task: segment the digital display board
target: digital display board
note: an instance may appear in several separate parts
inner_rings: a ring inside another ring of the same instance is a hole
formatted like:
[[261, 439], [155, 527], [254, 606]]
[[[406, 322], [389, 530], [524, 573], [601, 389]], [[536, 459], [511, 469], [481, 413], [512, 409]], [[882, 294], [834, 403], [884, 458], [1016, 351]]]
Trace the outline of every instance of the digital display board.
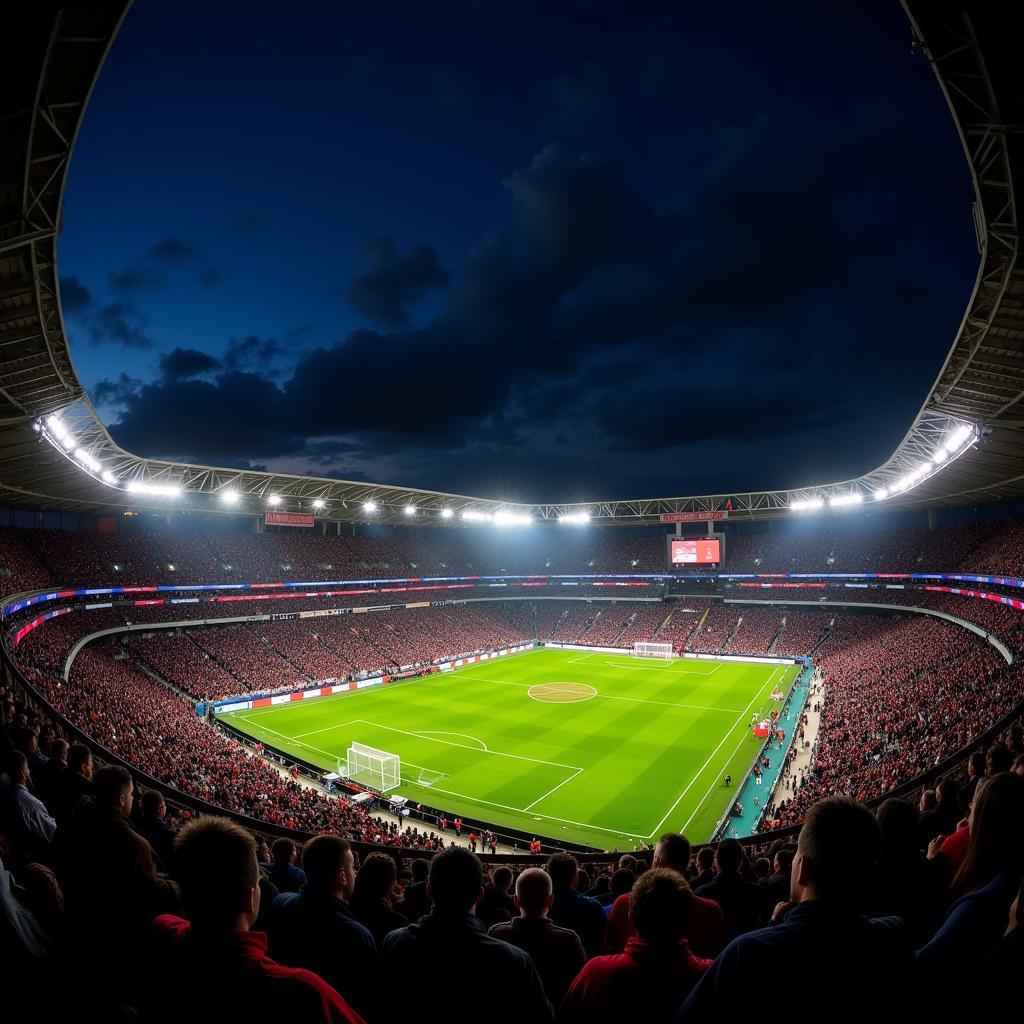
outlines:
[[720, 560], [720, 541], [716, 539], [698, 539], [692, 540], [671, 538], [670, 543], [670, 559], [672, 565], [709, 564], [718, 564]]

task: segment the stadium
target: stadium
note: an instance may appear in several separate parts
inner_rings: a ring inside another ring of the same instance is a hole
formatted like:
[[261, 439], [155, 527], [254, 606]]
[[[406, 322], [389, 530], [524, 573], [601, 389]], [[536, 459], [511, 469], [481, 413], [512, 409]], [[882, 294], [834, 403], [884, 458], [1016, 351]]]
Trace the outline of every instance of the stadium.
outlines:
[[[123, 0], [34, 5], [3, 44], [0, 140], [0, 563], [3, 666], [0, 951], [35, 1000], [59, 978], [74, 982], [52, 1005], [111, 1021], [280, 1010], [302, 1019], [388, 1021], [405, 1014], [390, 986], [438, 1001], [442, 1020], [478, 1010], [497, 1020], [620, 1020], [627, 1004], [643, 1019], [692, 1021], [749, 1011], [751, 995], [794, 959], [807, 966], [807, 1009], [864, 981], [896, 993], [873, 1016], [904, 1020], [910, 1006], [996, 1008], [1014, 992], [1024, 875], [1024, 518], [1024, 279], [1016, 186], [1024, 163], [1024, 93], [1009, 12], [1002, 4], [902, 1], [909, 31], [947, 105], [973, 184], [978, 273], [956, 336], [930, 339], [936, 379], [888, 460], [857, 477], [795, 488], [636, 499], [532, 503], [304, 474], [149, 458], [120, 447], [81, 383], [69, 348], [57, 263], [67, 176], [88, 103], [131, 5]], [[154, 964], [181, 988], [170, 1008], [155, 997]], [[515, 927], [533, 916], [552, 920], [563, 945]], [[271, 937], [256, 954], [230, 944], [249, 928]], [[328, 890], [338, 923], [301, 906]], [[254, 842], [261, 873], [245, 882]], [[814, 901], [827, 923], [799, 913]]]

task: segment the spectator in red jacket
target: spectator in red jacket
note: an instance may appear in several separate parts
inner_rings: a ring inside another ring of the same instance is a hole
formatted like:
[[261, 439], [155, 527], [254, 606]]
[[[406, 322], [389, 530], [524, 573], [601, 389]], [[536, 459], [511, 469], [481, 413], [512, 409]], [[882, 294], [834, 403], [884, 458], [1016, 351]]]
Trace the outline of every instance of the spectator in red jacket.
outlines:
[[616, 1022], [635, 1019], [651, 1024], [668, 1023], [712, 961], [693, 956], [686, 939], [686, 928], [693, 896], [688, 883], [678, 871], [654, 869], [641, 876], [630, 893], [630, 920], [636, 934], [628, 940], [624, 953], [597, 957], [587, 963], [574, 981], [562, 1005], [559, 1020], [566, 1022]]
[[[714, 958], [725, 946], [725, 925], [721, 908], [714, 901], [694, 895], [689, 904], [687, 926], [685, 930], [691, 948], [698, 957]], [[661, 837], [654, 853], [652, 867], [673, 870], [684, 876], [690, 860], [691, 845], [684, 835], [671, 833]], [[605, 951], [609, 953], [622, 952], [634, 930], [629, 917], [630, 895], [626, 894], [616, 899], [609, 912], [605, 937]]]
[[175, 848], [176, 867], [181, 882], [182, 898], [191, 921], [169, 914], [158, 916], [152, 925], [153, 953], [147, 960], [149, 970], [141, 1006], [143, 1020], [180, 1024], [182, 1004], [169, 996], [167, 986], [174, 979], [187, 979], [192, 1005], [201, 1008], [204, 1019], [288, 1019], [335, 1024], [363, 1024], [344, 999], [319, 976], [305, 969], [284, 967], [267, 956], [267, 935], [251, 930], [260, 906], [259, 869], [253, 837], [228, 819], [206, 816], [189, 823], [181, 830]]

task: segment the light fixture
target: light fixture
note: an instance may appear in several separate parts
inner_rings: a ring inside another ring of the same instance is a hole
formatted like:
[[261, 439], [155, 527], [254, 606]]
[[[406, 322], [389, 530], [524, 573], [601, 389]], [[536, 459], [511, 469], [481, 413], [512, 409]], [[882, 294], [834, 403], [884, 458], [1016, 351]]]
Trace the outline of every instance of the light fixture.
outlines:
[[181, 494], [181, 490], [178, 486], [156, 484], [140, 481], [133, 480], [128, 483], [126, 488], [129, 492], [143, 494], [167, 497], [179, 497]]
[[282, 500], [281, 496], [277, 494], [270, 494], [267, 499], [268, 503], [272, 506], [277, 506], [281, 504]]
[[875, 500], [883, 500], [889, 496], [889, 492], [886, 488], [882, 487], [875, 491], [873, 496]]
[[452, 509], [446, 507], [441, 510], [441, 514], [442, 518], [449, 519], [453, 517], [454, 513]]
[[558, 522], [564, 524], [585, 524], [590, 522], [590, 514], [586, 511], [563, 514], [558, 517]]
[[369, 500], [363, 503], [363, 511], [369, 514], [374, 512], [378, 509], [376, 503], [371, 500]]
[[413, 516], [416, 514], [416, 510], [415, 506], [411, 505], [406, 505], [404, 511], [407, 516]]
[[858, 492], [852, 492], [847, 494], [835, 495], [829, 498], [829, 505], [834, 507], [839, 506], [847, 506], [863, 502], [863, 495]]
[[322, 509], [325, 505], [324, 499], [320, 498], [315, 498], [312, 503], [315, 509]]
[[800, 511], [818, 509], [822, 508], [824, 504], [824, 500], [819, 497], [810, 499], [791, 502], [789, 508], [793, 511]]
[[239, 499], [238, 491], [230, 489], [220, 492], [220, 499], [226, 504], [232, 505], [237, 503]]

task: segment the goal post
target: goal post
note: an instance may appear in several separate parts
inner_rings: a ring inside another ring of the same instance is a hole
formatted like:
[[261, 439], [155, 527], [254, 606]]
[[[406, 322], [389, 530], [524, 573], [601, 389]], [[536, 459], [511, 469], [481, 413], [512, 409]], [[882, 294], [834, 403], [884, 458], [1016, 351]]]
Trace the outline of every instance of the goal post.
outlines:
[[382, 793], [395, 789], [401, 784], [400, 763], [399, 755], [380, 750], [360, 743], [353, 742], [348, 749], [345, 763], [339, 765], [339, 774], [360, 785], [368, 787]]
[[656, 642], [635, 642], [632, 649], [631, 654], [636, 657], [647, 657], [667, 659], [671, 659], [674, 654], [672, 643]]

